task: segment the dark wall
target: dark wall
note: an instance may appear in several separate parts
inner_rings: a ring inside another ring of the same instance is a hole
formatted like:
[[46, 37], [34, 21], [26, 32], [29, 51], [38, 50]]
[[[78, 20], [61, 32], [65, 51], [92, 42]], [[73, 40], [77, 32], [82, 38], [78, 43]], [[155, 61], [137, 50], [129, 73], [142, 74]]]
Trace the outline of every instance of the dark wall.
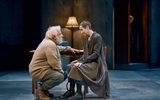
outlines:
[[[24, 21], [22, 15], [23, 17], [23, 8], [22, 10], [23, 5], [23, 1], [19, 0], [1, 0], [0, 3], [0, 49], [1, 47], [0, 52], [1, 57], [0, 60], [0, 69], [15, 69], [19, 66], [22, 65], [24, 64], [22, 64], [24, 59], [22, 58], [21, 54], [23, 54], [23, 33], [22, 35], [23, 29], [23, 25]], [[20, 66], [22, 67], [24, 66]]]
[[149, 43], [150, 51], [150, 58], [149, 63], [150, 61], [150, 67], [160, 67], [160, 26], [159, 28], [160, 24], [160, 12], [159, 14], [160, 10], [160, 0], [150, 0], [150, 10], [149, 17], [150, 15], [149, 19], [150, 23], [149, 24], [149, 36], [150, 34], [149, 38], [150, 44]]
[[39, 0], [33, 0], [35, 1], [29, 0], [1, 0], [0, 3], [0, 49], [1, 47], [0, 52], [1, 57], [0, 60], [0, 70], [11, 70], [24, 69], [28, 69], [28, 65], [30, 60], [31, 55], [29, 54], [29, 50], [31, 50], [39, 41], [39, 36], [40, 24], [39, 15], [40, 17], [39, 11], [40, 5], [37, 1]]

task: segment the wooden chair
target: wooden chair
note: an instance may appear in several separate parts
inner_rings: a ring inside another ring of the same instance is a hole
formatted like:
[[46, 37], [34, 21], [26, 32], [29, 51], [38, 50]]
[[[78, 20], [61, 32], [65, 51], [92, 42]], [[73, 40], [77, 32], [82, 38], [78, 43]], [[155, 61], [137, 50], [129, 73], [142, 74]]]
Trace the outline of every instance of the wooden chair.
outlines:
[[[32, 94], [35, 95], [36, 95], [36, 91], [38, 88], [38, 82], [32, 78]], [[36, 50], [30, 50], [32, 51], [28, 51], [32, 54], [32, 56], [35, 51]]]
[[38, 85], [37, 80], [36, 82], [33, 78], [32, 80], [32, 94], [35, 95], [36, 95], [36, 90], [38, 89]]

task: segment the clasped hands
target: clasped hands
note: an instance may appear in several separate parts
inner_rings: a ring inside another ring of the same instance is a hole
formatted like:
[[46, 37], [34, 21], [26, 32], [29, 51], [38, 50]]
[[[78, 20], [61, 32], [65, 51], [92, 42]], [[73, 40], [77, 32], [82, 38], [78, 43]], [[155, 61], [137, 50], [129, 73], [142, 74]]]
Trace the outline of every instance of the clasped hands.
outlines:
[[75, 60], [71, 62], [72, 65], [78, 67], [80, 67], [82, 63], [77, 60]]

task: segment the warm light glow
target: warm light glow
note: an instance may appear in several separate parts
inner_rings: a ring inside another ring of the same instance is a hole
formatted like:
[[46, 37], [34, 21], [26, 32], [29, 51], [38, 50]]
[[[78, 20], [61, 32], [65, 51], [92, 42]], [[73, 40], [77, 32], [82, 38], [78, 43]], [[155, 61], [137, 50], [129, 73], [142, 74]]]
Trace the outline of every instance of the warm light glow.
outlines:
[[77, 28], [78, 27], [78, 23], [76, 17], [72, 16], [70, 17], [69, 17], [67, 22], [66, 27], [71, 28]]

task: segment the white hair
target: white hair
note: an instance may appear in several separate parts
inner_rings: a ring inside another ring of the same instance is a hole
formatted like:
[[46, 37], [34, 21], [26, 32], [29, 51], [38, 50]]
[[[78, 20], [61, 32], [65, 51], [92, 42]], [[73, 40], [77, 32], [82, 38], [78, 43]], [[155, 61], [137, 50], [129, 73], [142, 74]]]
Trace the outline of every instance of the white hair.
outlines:
[[46, 37], [51, 39], [53, 36], [54, 35], [56, 35], [61, 32], [61, 28], [58, 24], [58, 26], [53, 26], [49, 27], [46, 33]]

